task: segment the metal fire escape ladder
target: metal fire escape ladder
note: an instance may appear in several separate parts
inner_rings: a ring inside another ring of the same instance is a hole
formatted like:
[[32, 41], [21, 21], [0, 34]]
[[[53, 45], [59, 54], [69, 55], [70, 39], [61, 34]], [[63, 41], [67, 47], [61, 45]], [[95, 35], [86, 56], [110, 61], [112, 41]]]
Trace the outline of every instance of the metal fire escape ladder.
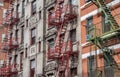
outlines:
[[[116, 62], [113, 56], [115, 56], [113, 54], [113, 50], [108, 48], [109, 47], [104, 47], [103, 42], [105, 42], [101, 39], [97, 37], [93, 40], [95, 41], [91, 41], [100, 49], [101, 49], [102, 52], [105, 60], [109, 65], [112, 69], [112, 70], [116, 75], [117, 77], [119, 77], [118, 74], [116, 74], [115, 70], [116, 71], [119, 70], [120, 72], [120, 68]], [[100, 74], [102, 77], [101, 71], [98, 77], [100, 77]], [[117, 69], [117, 70], [116, 70], [116, 69]]]
[[[65, 19], [67, 18], [63, 16], [63, 19], [61, 16], [62, 21], [60, 27], [59, 26], [58, 30], [55, 46], [55, 50], [54, 51], [58, 50], [59, 55], [57, 55], [61, 58], [60, 62], [61, 60], [61, 64], [57, 63], [59, 64], [58, 67], [56, 74], [56, 76], [54, 77], [59, 77], [60, 71], [60, 69], [64, 67], [65, 77], [69, 77], [69, 61], [70, 55], [69, 51], [66, 50], [70, 48], [67, 47], [72, 45], [69, 44], [71, 44], [71, 40], [69, 39], [70, 35], [70, 31], [72, 27], [69, 22], [69, 21]], [[65, 0], [63, 6], [63, 8], [68, 9], [70, 8], [66, 7], [67, 3], [68, 4], [70, 3], [68, 1], [70, 0]], [[60, 46], [61, 42], [60, 44], [60, 37], [61, 39], [60, 35], [63, 34], [64, 38], [62, 42], [62, 46]], [[65, 9], [63, 12], [64, 15], [68, 13], [67, 12]], [[60, 2], [56, 3], [59, 4], [59, 3]], [[62, 16], [62, 13], [61, 14]]]
[[108, 21], [110, 25], [112, 30], [116, 29], [120, 26], [118, 24], [112, 15], [109, 7], [108, 8], [105, 2], [105, 0], [94, 0], [98, 3], [98, 7], [100, 7], [100, 8], [104, 14], [107, 18]]
[[[115, 72], [117, 68], [118, 71], [120, 71], [120, 68], [116, 62], [113, 56], [114, 56], [113, 51], [112, 49], [108, 48], [108, 46], [105, 46], [106, 41], [109, 39], [111, 39], [115, 37], [116, 36], [120, 35], [120, 28], [118, 24], [112, 15], [109, 8], [107, 6], [104, 0], [94, 0], [94, 3], [97, 4], [97, 5], [101, 10], [107, 18], [108, 22], [109, 23], [111, 27], [111, 31], [105, 33], [101, 35], [95, 35], [94, 38], [91, 38], [90, 41], [94, 44], [102, 51], [104, 58], [107, 63], [109, 63], [109, 65], [112, 69], [116, 76], [117, 77], [119, 77], [117, 73]], [[101, 71], [98, 76], [98, 77], [102, 77], [102, 71]]]

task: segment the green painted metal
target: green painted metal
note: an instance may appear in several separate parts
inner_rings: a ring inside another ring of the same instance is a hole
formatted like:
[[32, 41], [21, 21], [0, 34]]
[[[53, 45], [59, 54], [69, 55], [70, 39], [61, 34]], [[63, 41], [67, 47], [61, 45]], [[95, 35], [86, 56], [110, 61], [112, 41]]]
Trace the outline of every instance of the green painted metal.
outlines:
[[112, 15], [109, 8], [107, 7], [104, 0], [94, 0], [98, 3], [98, 7], [100, 7], [102, 11], [107, 18], [107, 19], [110, 24], [112, 30], [116, 29], [120, 26], [118, 24]]
[[102, 72], [101, 70], [98, 76], [98, 77], [102, 77]]
[[[89, 41], [90, 41], [94, 44], [100, 49], [101, 49], [102, 52], [105, 60], [109, 63], [109, 65], [112, 69], [112, 71], [117, 75], [115, 77], [119, 77], [116, 73], [114, 68], [118, 68], [116, 69], [120, 71], [120, 68], [117, 64], [113, 56], [113, 50], [108, 48], [109, 47], [106, 47], [103, 45], [105, 41], [112, 38], [116, 36], [119, 36], [120, 34], [120, 28], [118, 24], [112, 15], [109, 8], [107, 7], [104, 0], [95, 0], [93, 1], [97, 2], [98, 7], [102, 9], [101, 10], [107, 18], [108, 21], [111, 27], [111, 31], [105, 33], [100, 35], [96, 35], [92, 34], [95, 35], [91, 37]], [[96, 26], [94, 26], [88, 30], [90, 31], [88, 32], [94, 31], [95, 34], [96, 32]], [[97, 74], [97, 77], [102, 77], [102, 72], [101, 70], [98, 76]], [[107, 54], [108, 52], [109, 54], [110, 55]], [[112, 61], [114, 62], [111, 62]]]

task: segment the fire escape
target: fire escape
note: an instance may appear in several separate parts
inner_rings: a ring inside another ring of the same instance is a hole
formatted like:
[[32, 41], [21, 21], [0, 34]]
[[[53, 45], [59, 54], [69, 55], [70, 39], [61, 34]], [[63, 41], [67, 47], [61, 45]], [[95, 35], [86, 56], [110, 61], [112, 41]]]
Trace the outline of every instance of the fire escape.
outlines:
[[[116, 53], [119, 51], [117, 51], [113, 49], [109, 48], [109, 44], [107, 44], [111, 42], [109, 40], [113, 39], [117, 37], [119, 38], [120, 34], [120, 27], [111, 13], [111, 12], [110, 8], [106, 5], [105, 0], [92, 0], [92, 1], [97, 7], [101, 9], [102, 13], [104, 14], [107, 19], [107, 21], [110, 27], [111, 27], [110, 31], [100, 34], [99, 31], [99, 29], [97, 25], [96, 26], [94, 25], [90, 30], [89, 28], [89, 32], [93, 32], [93, 34], [89, 40], [91, 43], [92, 44], [93, 44], [99, 49], [100, 49], [101, 52], [102, 50], [102, 55], [104, 58], [104, 59], [111, 68], [113, 73], [114, 73], [114, 77], [120, 77], [120, 67], [117, 62], [114, 56], [116, 54], [116, 55], [120, 53]], [[104, 70], [97, 68], [97, 67], [96, 65], [97, 75], [94, 77], [107, 77], [103, 74], [104, 72]], [[92, 72], [91, 70], [90, 73]], [[92, 77], [94, 76], [89, 76]], [[113, 77], [112, 75], [111, 77]]]
[[[68, 29], [69, 27], [69, 31], [72, 27], [70, 24], [70, 21], [77, 18], [77, 7], [76, 5], [72, 5], [70, 1], [71, 0], [56, 0], [55, 9], [53, 14], [50, 13], [48, 16], [48, 25], [52, 25], [57, 29], [55, 42], [54, 47], [53, 49], [48, 48], [48, 59], [52, 59], [56, 61], [57, 61], [57, 65], [55, 77], [66, 77], [70, 77], [70, 61], [69, 61], [71, 56], [76, 53], [72, 52], [72, 42], [70, 36], [70, 30], [69, 32]], [[64, 72], [64, 76], [62, 75], [60, 75], [61, 70]]]
[[[3, 23], [5, 30], [5, 37], [3, 38], [3, 42], [1, 47], [1, 51], [5, 52], [5, 54], [6, 52], [8, 56], [10, 54], [10, 50], [11, 51], [17, 47], [18, 47], [18, 43], [16, 39], [14, 38], [13, 40], [13, 35], [12, 35], [9, 33], [12, 29], [14, 24], [15, 25], [19, 20], [17, 16], [17, 12], [14, 11], [13, 6], [15, 4], [13, 4], [15, 0], [4, 0], [8, 2], [9, 2], [9, 10], [8, 8], [4, 18], [3, 19]], [[10, 63], [6, 63], [8, 62], [4, 63], [2, 67], [0, 69], [0, 76], [6, 77], [13, 76], [15, 74], [17, 74], [17, 64], [16, 63], [12, 64], [9, 62]]]

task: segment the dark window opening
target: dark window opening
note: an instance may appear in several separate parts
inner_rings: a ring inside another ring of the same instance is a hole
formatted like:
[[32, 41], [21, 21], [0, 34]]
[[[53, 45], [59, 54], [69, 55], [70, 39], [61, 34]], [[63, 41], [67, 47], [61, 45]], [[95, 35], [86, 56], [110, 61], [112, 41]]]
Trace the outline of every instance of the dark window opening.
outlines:
[[49, 40], [49, 45], [50, 49], [53, 49], [54, 47], [54, 42], [55, 44], [54, 39], [50, 39], [52, 40]]
[[35, 68], [36, 62], [35, 64], [35, 59], [34, 59], [30, 61], [30, 77], [34, 77], [35, 72]]
[[12, 58], [11, 56], [9, 59], [9, 64], [11, 64]]
[[107, 32], [111, 30], [111, 27], [109, 23], [108, 22], [107, 17], [105, 17], [104, 13], [102, 16], [102, 31], [103, 33]]
[[65, 77], [65, 71], [61, 71], [59, 74], [59, 77]]
[[[113, 64], [114, 61], [113, 61], [113, 59], [111, 55], [109, 52], [105, 52], [106, 55], [107, 55], [107, 58], [109, 59], [109, 61], [106, 60], [106, 58], [104, 57], [104, 66], [105, 66], [104, 71], [105, 72], [105, 77], [114, 77], [114, 70], [113, 70], [113, 67], [111, 67], [111, 64]], [[110, 61], [110, 62], [109, 62]]]
[[91, 1], [93, 0], [85, 0], [86, 3]]
[[18, 43], [18, 30], [16, 30], [15, 35], [16, 37], [15, 39]]
[[41, 42], [39, 42], [38, 48], [38, 52], [42, 51], [41, 50]]
[[15, 55], [14, 60], [14, 64], [17, 64], [17, 57], [19, 56]]
[[22, 5], [22, 16], [26, 15], [25, 14], [25, 0], [23, 0]]
[[77, 75], [77, 68], [73, 68], [72, 70], [71, 68], [71, 77], [76, 77]]
[[20, 18], [20, 5], [18, 3], [17, 8], [17, 13], [16, 11], [17, 18]]
[[39, 11], [39, 19], [41, 19], [41, 11]]
[[9, 45], [13, 44], [12, 43], [13, 37], [13, 33], [11, 33], [10, 36], [10, 40]]
[[21, 43], [24, 43], [24, 26], [22, 26], [21, 29]]
[[26, 27], [28, 27], [28, 18], [26, 21]]
[[88, 56], [88, 77], [96, 77], [95, 74], [96, 76], [95, 67], [95, 61], [94, 56], [90, 56], [89, 58]]
[[20, 70], [24, 69], [23, 68], [23, 59], [24, 55], [23, 57], [24, 53], [22, 51], [20, 54]]
[[70, 32], [70, 37], [72, 42], [76, 42], [76, 29], [72, 30]]
[[27, 59], [27, 53], [28, 49], [26, 47], [25, 49], [25, 56]]
[[48, 74], [47, 77], [54, 77], [54, 74], [52, 73], [50, 74]]
[[93, 36], [93, 32], [94, 34], [92, 27], [93, 29], [93, 17], [89, 17], [86, 22], [86, 40], [88, 40]]
[[33, 16], [36, 12], [36, 0], [33, 0], [32, 5], [32, 14]]
[[36, 28], [32, 28], [34, 29], [31, 29], [31, 45], [35, 44], [36, 40]]

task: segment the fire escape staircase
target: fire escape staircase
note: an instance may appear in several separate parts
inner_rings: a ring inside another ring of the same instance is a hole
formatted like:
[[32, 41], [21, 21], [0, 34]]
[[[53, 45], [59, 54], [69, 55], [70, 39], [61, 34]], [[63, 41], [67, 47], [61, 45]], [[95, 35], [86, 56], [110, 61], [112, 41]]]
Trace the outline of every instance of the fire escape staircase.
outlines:
[[[97, 6], [97, 7], [101, 9], [101, 10], [105, 16], [106, 18], [107, 16], [107, 21], [109, 25], [110, 27], [111, 25], [111, 30], [107, 32], [102, 34], [103, 35], [96, 35], [93, 37], [91, 37], [89, 41], [90, 41], [94, 44], [102, 51], [104, 58], [105, 59], [108, 64], [109, 62], [109, 65], [112, 69], [116, 76], [114, 77], [120, 77], [118, 76], [119, 74], [114, 72], [119, 71], [120, 74], [120, 68], [116, 62], [113, 56], [115, 55], [113, 54], [115, 51], [109, 48], [107, 47], [109, 46], [105, 46], [107, 40], [114, 38], [115, 36], [119, 36], [120, 34], [120, 28], [118, 24], [114, 18], [111, 13], [110, 8], [108, 8], [105, 2], [105, 0], [95, 0], [91, 1], [94, 2]], [[100, 71], [97, 77], [102, 77], [102, 71]]]
[[[61, 70], [65, 72], [65, 77], [69, 77], [69, 68], [70, 70], [69, 66], [69, 62], [72, 49], [72, 43], [70, 37], [70, 31], [72, 27], [72, 24], [71, 26], [69, 22], [71, 22], [69, 21], [76, 18], [76, 15], [69, 11], [73, 8], [71, 7], [70, 6], [69, 0], [57, 0], [55, 7], [55, 16], [54, 23], [57, 30], [56, 38], [54, 46], [54, 48], [51, 58], [57, 61], [58, 65], [57, 69], [56, 69], [57, 71], [55, 75], [55, 77], [61, 77], [59, 76], [61, 71]], [[50, 55], [49, 51], [48, 54], [49, 55]], [[63, 5], [60, 4], [63, 3]], [[62, 38], [61, 36], [62, 34]]]

